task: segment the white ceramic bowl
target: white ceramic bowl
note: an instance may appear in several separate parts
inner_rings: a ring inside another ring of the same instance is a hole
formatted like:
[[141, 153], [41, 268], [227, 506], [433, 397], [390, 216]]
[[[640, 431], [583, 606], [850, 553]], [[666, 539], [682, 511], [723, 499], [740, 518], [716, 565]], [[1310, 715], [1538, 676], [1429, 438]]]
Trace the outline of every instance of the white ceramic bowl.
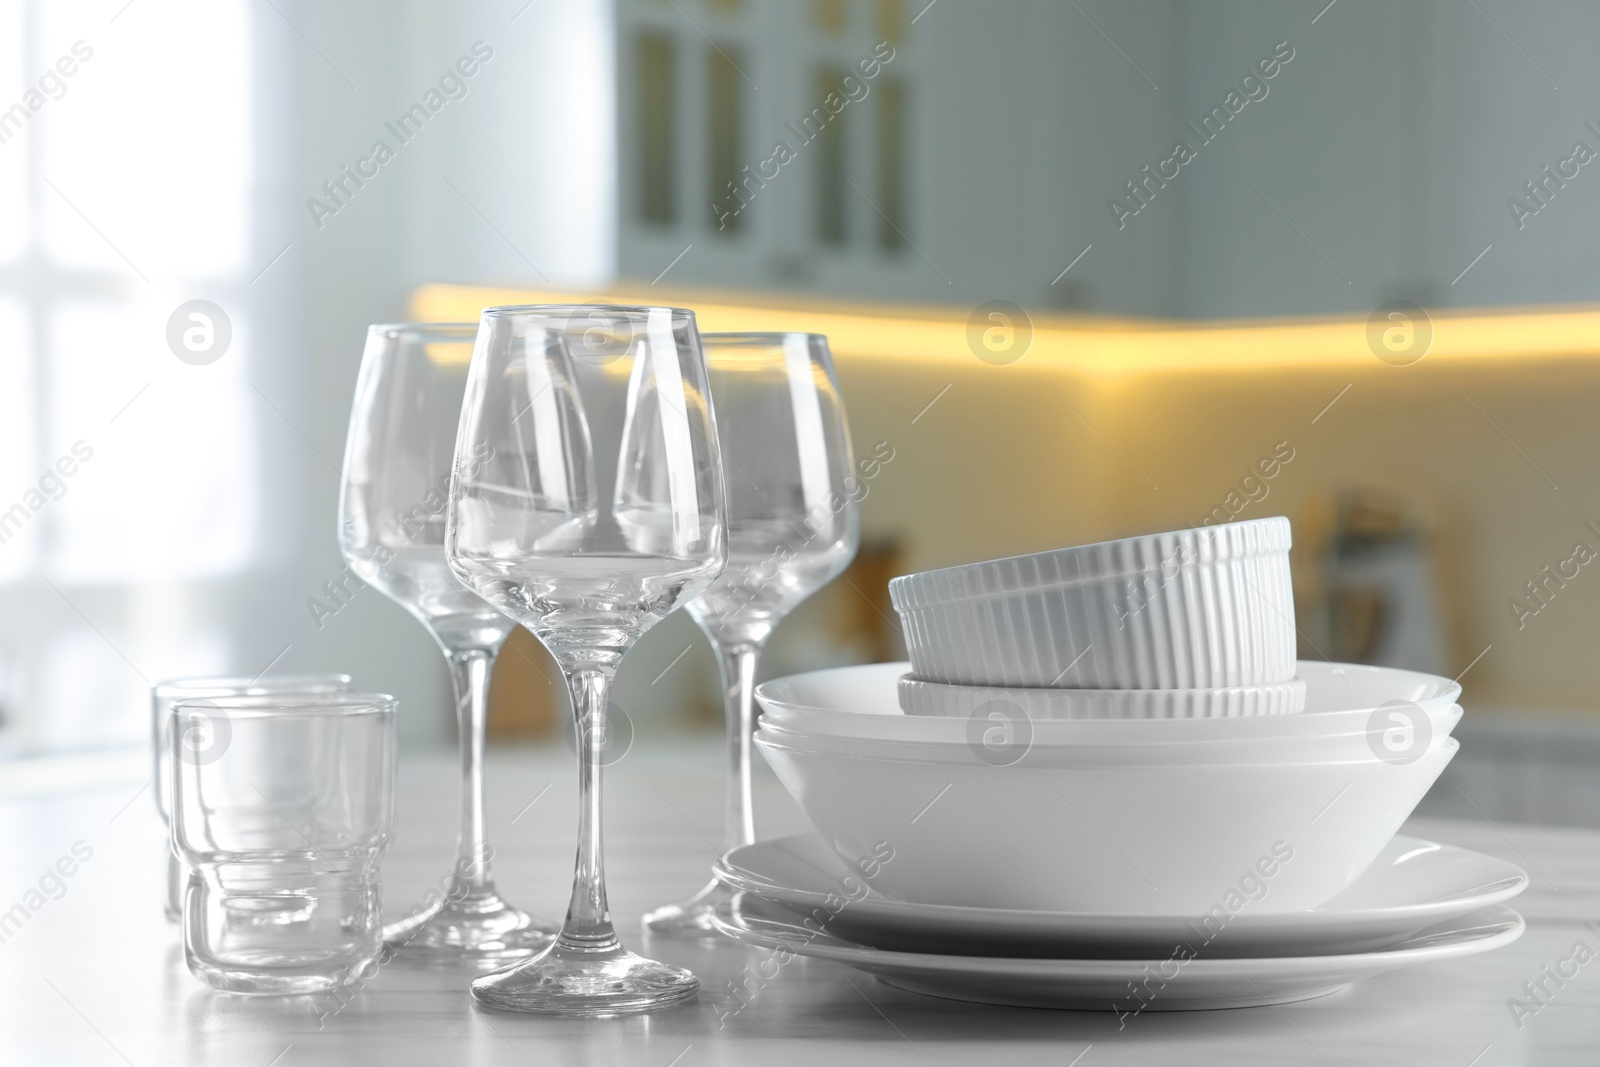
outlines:
[[1374, 859], [1459, 748], [1454, 738], [1404, 766], [1377, 760], [1322, 763], [1046, 767], [878, 758], [799, 750], [758, 735], [756, 745], [816, 828], [846, 863], [871, 875], [875, 890], [918, 904], [1157, 915], [1253, 912], [1289, 912], [1318, 906], [1342, 890]]
[[893, 579], [888, 585], [917, 678], [955, 684], [1110, 689], [1202, 689], [1286, 682], [1295, 676], [1296, 637], [1288, 555], [1292, 535], [1287, 518], [1275, 517], [1124, 539], [913, 574]]
[[976, 759], [997, 764], [1054, 767], [1094, 765], [1221, 764], [1359, 761], [1391, 754], [1403, 759], [1444, 745], [1463, 714], [1458, 704], [1427, 713], [1429, 726], [1421, 736], [1412, 734], [1404, 751], [1383, 750], [1383, 722], [1379, 728], [1318, 736], [1178, 741], [1125, 744], [1080, 744], [1053, 737], [1050, 722], [1034, 724], [1002, 717], [951, 723], [963, 729], [946, 731], [944, 737], [912, 739], [860, 733], [812, 732], [763, 718], [757, 735], [797, 749], [882, 758], [965, 763]]
[[[1436, 729], [1450, 712], [1461, 692], [1459, 684], [1439, 676], [1393, 668], [1300, 661], [1296, 671], [1305, 684], [1305, 708], [1300, 714], [1210, 719], [1038, 719], [1029, 724], [1038, 743], [1086, 745], [1240, 740], [1254, 738], [1311, 738], [1355, 733], [1389, 726], [1384, 707], [1401, 701], [1417, 705]], [[895, 662], [815, 671], [768, 681], [754, 690], [766, 722], [785, 728], [820, 734], [909, 741], [962, 741], [972, 719], [905, 715], [899, 704], [898, 688], [910, 664]]]
[[967, 718], [992, 701], [1003, 700], [1022, 710], [1031, 719], [1113, 719], [1228, 718], [1299, 713], [1305, 707], [1306, 683], [1300, 678], [1265, 685], [1204, 689], [1087, 689], [974, 686], [929, 682], [907, 674], [898, 681], [898, 703], [906, 715]]

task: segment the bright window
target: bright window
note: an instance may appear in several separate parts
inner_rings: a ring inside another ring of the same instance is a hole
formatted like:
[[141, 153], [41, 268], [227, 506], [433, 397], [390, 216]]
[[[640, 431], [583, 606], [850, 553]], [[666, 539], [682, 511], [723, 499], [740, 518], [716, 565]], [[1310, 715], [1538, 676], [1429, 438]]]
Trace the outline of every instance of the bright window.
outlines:
[[[261, 467], [247, 366], [251, 333], [241, 294], [250, 281], [253, 175], [249, 14], [242, 0], [89, 5], [0, 0], [0, 606], [0, 752], [23, 753], [141, 742], [147, 680], [160, 674], [227, 667], [228, 641], [194, 620], [217, 581], [251, 569], [260, 553]], [[167, 321], [179, 305], [196, 298], [230, 309], [232, 340], [223, 358], [203, 366], [180, 361], [167, 345]]]

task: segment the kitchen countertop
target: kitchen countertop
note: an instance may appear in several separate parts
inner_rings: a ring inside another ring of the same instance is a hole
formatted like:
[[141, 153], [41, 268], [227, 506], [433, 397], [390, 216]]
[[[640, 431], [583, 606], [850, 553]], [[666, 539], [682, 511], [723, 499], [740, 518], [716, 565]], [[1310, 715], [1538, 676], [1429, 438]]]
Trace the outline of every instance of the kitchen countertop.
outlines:
[[[0, 944], [0, 1065], [224, 1064], [233, 1067], [287, 1067], [336, 1063], [490, 1065], [562, 1063], [697, 1067], [708, 1064], [1014, 1064], [1439, 1064], [1453, 1067], [1600, 1062], [1600, 962], [1590, 962], [1518, 1027], [1507, 1002], [1581, 940], [1600, 951], [1600, 939], [1582, 923], [1600, 917], [1600, 832], [1505, 824], [1413, 819], [1406, 832], [1490, 852], [1529, 869], [1533, 885], [1514, 904], [1529, 920], [1521, 941], [1488, 955], [1381, 975], [1327, 998], [1275, 1008], [1143, 1014], [1121, 1026], [1115, 1014], [998, 1008], [939, 1000], [896, 990], [841, 966], [803, 959], [788, 964], [739, 1011], [730, 1013], [729, 983], [767, 954], [736, 946], [704, 948], [641, 938], [638, 917], [651, 907], [686, 896], [704, 882], [721, 838], [720, 744], [709, 738], [698, 744], [640, 744], [607, 770], [608, 875], [613, 914], [628, 944], [697, 971], [704, 985], [697, 1001], [669, 1011], [605, 1021], [494, 1014], [476, 1009], [464, 992], [473, 972], [392, 961], [335, 1013], [313, 998], [254, 998], [213, 992], [186, 971], [177, 929], [162, 918], [162, 832], [146, 787], [126, 773], [112, 785], [86, 784], [0, 799], [0, 834], [6, 859], [0, 913], [26, 898], [61, 855], [93, 850], [59, 889], [48, 877], [42, 905]], [[564, 907], [571, 870], [576, 803], [571, 755], [562, 746], [494, 751], [490, 760], [491, 835], [498, 883], [513, 902], [552, 917]], [[443, 754], [402, 761], [397, 836], [384, 865], [387, 911], [396, 918], [449, 868], [454, 821], [454, 760]], [[757, 794], [764, 835], [804, 830], [804, 819], [771, 777], [760, 775]]]

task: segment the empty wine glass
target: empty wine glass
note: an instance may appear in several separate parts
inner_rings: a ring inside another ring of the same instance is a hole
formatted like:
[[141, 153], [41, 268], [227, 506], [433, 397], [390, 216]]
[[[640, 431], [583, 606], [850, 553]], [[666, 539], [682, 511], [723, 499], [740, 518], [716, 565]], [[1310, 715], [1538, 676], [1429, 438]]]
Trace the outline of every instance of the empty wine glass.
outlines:
[[579, 745], [579, 832], [574, 885], [565, 922], [554, 944], [540, 955], [472, 982], [472, 996], [485, 1005], [509, 1010], [599, 1015], [645, 1010], [688, 998], [699, 986], [692, 973], [632, 954], [619, 942], [610, 918], [603, 874], [601, 779], [610, 687], [623, 654], [643, 632], [674, 608], [702, 592], [720, 574], [727, 558], [722, 476], [704, 359], [692, 312], [676, 308], [591, 306], [491, 307], [482, 316], [463, 409], [449, 509], [448, 555], [455, 572], [490, 602], [534, 632], [552, 652], [569, 687]]
[[[709, 638], [718, 657], [725, 704], [728, 757], [724, 846], [729, 849], [755, 841], [751, 780], [752, 694], [758, 658], [775, 625], [799, 603], [840, 573], [855, 555], [859, 538], [858, 503], [864, 488], [855, 475], [848, 428], [825, 336], [800, 333], [702, 334], [712, 391], [716, 401], [728, 514], [729, 564], [717, 581], [685, 608]], [[710, 917], [734, 892], [715, 879], [684, 903], [661, 907], [644, 917], [644, 926], [653, 933], [707, 940], [720, 938]]]
[[485, 824], [483, 752], [489, 678], [493, 662], [514, 623], [453, 577], [445, 557], [446, 514], [457, 432], [476, 327], [469, 324], [407, 324], [370, 326], [352, 408], [340, 504], [340, 545], [355, 574], [418, 617], [441, 646], [449, 663], [456, 705], [461, 763], [460, 822], [456, 861], [442, 896], [384, 931], [385, 941], [398, 951], [425, 958], [494, 960], [527, 956], [550, 943], [556, 928], [506, 904], [493, 885]]

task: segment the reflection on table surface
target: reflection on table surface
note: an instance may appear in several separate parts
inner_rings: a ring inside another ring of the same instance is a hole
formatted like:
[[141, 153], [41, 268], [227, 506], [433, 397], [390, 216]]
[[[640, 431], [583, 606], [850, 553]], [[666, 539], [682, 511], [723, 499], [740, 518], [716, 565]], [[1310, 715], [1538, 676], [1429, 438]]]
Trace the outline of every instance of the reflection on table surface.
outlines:
[[[1600, 985], [1583, 971], [1515, 1024], [1507, 1002], [1584, 940], [1595, 947], [1600, 937], [1582, 922], [1600, 918], [1600, 833], [1480, 822], [1413, 819], [1406, 832], [1481, 849], [1529, 869], [1533, 885], [1514, 905], [1529, 919], [1522, 941], [1485, 957], [1387, 974], [1325, 999], [1276, 1008], [1141, 1015], [1120, 1028], [1116, 1015], [982, 1007], [906, 994], [839, 966], [797, 958], [777, 967], [767, 953], [735, 947], [704, 949], [655, 940], [648, 950], [697, 972], [704, 983], [698, 1001], [680, 1009], [627, 1019], [586, 1021], [485, 1014], [467, 1002], [468, 972], [391, 963], [348, 999], [256, 999], [212, 993], [186, 971], [176, 931], [162, 919], [158, 819], [131, 772], [117, 784], [0, 802], [0, 835], [13, 873], [0, 905], [40, 903], [24, 920], [0, 910], [0, 1002], [8, 1005], [0, 1035], [0, 1061], [21, 1064], [165, 1063], [294, 1064], [338, 1062], [520, 1064], [552, 1055], [577, 1063], [905, 1063], [1067, 1063], [1090, 1047], [1082, 1063], [1150, 1063], [1168, 1053], [1188, 1063], [1468, 1063], [1488, 1046], [1482, 1064], [1585, 1062]], [[710, 738], [699, 744], [640, 745], [607, 771], [611, 904], [621, 927], [634, 932], [645, 908], [698, 887], [716, 850], [722, 799], [720, 747]], [[575, 775], [563, 746], [495, 752], [490, 764], [492, 834], [502, 881], [530, 904], [555, 914], [562, 905], [572, 860]], [[398, 835], [385, 866], [386, 910], [393, 918], [422, 896], [449, 865], [454, 760], [441, 755], [403, 762]], [[756, 780], [764, 834], [805, 830], [794, 804], [765, 773]], [[62, 855], [78, 857], [72, 874], [27, 897]]]

